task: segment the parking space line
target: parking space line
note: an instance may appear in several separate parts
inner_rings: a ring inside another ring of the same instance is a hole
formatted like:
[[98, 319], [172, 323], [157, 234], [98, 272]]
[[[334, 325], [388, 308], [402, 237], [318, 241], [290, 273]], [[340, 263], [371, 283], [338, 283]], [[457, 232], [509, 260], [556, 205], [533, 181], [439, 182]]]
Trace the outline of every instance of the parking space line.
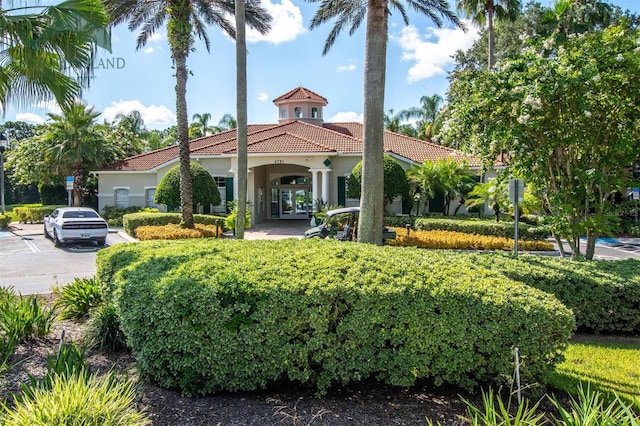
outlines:
[[35, 245], [31, 239], [27, 239], [23, 238], [23, 240], [29, 247], [32, 251], [32, 252], [37, 253], [41, 252], [41, 250]]

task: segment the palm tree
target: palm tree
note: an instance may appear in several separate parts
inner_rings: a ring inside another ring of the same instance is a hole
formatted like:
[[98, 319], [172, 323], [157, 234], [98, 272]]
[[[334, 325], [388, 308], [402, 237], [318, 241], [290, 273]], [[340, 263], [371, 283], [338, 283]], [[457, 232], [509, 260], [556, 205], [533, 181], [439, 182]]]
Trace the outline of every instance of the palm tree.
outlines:
[[431, 142], [434, 131], [434, 126], [438, 117], [439, 112], [443, 102], [443, 98], [437, 94], [430, 96], [422, 96], [420, 99], [421, 106], [408, 109], [401, 112], [403, 119], [418, 119], [417, 125], [419, 130], [418, 133], [418, 137]]
[[[415, 193], [425, 200], [424, 212], [427, 212], [429, 208], [429, 200], [435, 198], [435, 192], [440, 186], [440, 171], [435, 162], [431, 161], [425, 161], [422, 165], [414, 164], [407, 172], [409, 180], [416, 185], [416, 189]], [[420, 215], [419, 203], [415, 214]]]
[[546, 36], [556, 33], [561, 40], [569, 34], [584, 33], [594, 29], [606, 27], [612, 22], [613, 17], [613, 13], [611, 5], [605, 2], [597, 0], [557, 0], [552, 8], [546, 10], [542, 18], [542, 23], [547, 31]]
[[[110, 49], [110, 35], [107, 29], [108, 17], [100, 0], [68, 0], [53, 6], [23, 6], [13, 9], [3, 9], [0, 2], [0, 87], [0, 106], [4, 109], [7, 103], [16, 102], [21, 105], [36, 101], [53, 99], [64, 108], [70, 108], [81, 93], [82, 88], [88, 84], [91, 76], [95, 52], [98, 46]], [[38, 7], [39, 11], [34, 13], [33, 9]]]
[[[248, 164], [247, 95], [246, 64], [245, 12], [245, 4], [244, 0], [236, 0], [235, 9], [236, 28], [237, 32], [236, 37], [236, 91], [237, 95], [236, 108], [238, 119], [236, 123], [237, 131], [238, 195], [237, 211], [235, 229], [235, 237], [243, 240], [246, 223]], [[230, 125], [230, 121], [235, 121], [230, 114], [225, 114], [219, 124], [226, 124]]]
[[[450, 158], [437, 160], [435, 166], [438, 170], [439, 182], [439, 188], [443, 191], [445, 200], [444, 212], [445, 216], [449, 214], [451, 202], [458, 197], [463, 198], [467, 191], [471, 189], [471, 182], [472, 180], [467, 162], [460, 162]], [[461, 201], [460, 205], [464, 204]]]
[[210, 134], [217, 133], [215, 126], [209, 126], [209, 122], [211, 119], [211, 113], [197, 113], [192, 116], [192, 118], [194, 121], [193, 126], [199, 130], [200, 136], [206, 136]]
[[240, 115], [241, 114], [237, 113], [238, 117], [238, 122], [231, 113], [225, 113], [218, 123], [217, 128], [219, 132], [227, 131], [238, 128], [239, 124]]
[[[176, 77], [176, 111], [181, 183], [181, 205], [183, 226], [193, 229], [193, 201], [190, 168], [190, 152], [186, 95], [186, 87], [188, 72], [186, 64], [189, 53], [193, 50], [195, 35], [203, 40], [208, 51], [210, 44], [206, 31], [206, 25], [214, 25], [220, 28], [230, 36], [235, 38], [236, 31], [227, 16], [235, 13], [235, 5], [233, 1], [217, 0], [160, 0], [152, 2], [144, 0], [105, 0], [106, 7], [115, 25], [128, 21], [130, 30], [142, 29], [137, 38], [137, 49], [143, 47], [154, 33], [166, 23], [168, 39]], [[271, 18], [256, 0], [247, 3], [247, 24], [263, 34], [269, 31]]]
[[87, 170], [92, 167], [100, 166], [104, 155], [103, 149], [105, 141], [104, 131], [106, 127], [96, 124], [95, 120], [101, 114], [80, 103], [77, 103], [70, 108], [65, 110], [60, 115], [51, 113], [47, 115], [52, 120], [44, 136], [45, 141], [54, 145], [46, 152], [46, 157], [57, 173], [65, 175], [69, 174], [74, 177], [73, 194], [73, 206], [80, 206], [82, 202], [83, 179]]
[[491, 70], [495, 64], [494, 49], [494, 19], [514, 21], [520, 12], [521, 4], [520, 0], [457, 0], [457, 8], [473, 21], [480, 26], [484, 26], [486, 21], [488, 37], [488, 69]]
[[394, 109], [389, 109], [388, 113], [384, 113], [384, 129], [393, 132], [398, 133], [401, 127], [402, 115], [402, 111], [398, 114], [394, 114]]
[[[351, 0], [310, 0], [321, 4], [311, 21], [310, 27], [314, 28], [334, 18], [337, 19], [324, 45], [323, 54], [327, 53], [345, 26], [350, 26], [349, 33], [353, 35], [366, 17], [364, 92], [363, 167], [360, 217], [357, 234], [360, 242], [382, 245], [383, 209], [383, 175], [384, 101], [388, 21], [391, 8], [397, 10], [408, 25], [408, 18], [405, 5], [399, 1]], [[418, 12], [427, 15], [437, 26], [441, 26], [443, 17], [461, 27], [456, 15], [450, 11], [446, 0], [406, 0], [407, 5]]]

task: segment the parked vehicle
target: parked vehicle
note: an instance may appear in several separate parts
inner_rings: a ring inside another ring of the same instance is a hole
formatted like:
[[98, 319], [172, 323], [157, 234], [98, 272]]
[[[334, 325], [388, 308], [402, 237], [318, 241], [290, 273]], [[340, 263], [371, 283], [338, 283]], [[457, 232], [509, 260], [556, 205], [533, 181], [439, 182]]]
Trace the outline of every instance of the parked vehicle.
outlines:
[[108, 226], [106, 221], [94, 210], [90, 208], [80, 207], [65, 207], [55, 209], [51, 214], [44, 217], [44, 236], [52, 239], [56, 248], [65, 243], [95, 241], [98, 246], [104, 246], [108, 233]]
[[[354, 240], [354, 234], [357, 230], [357, 224], [360, 207], [347, 207], [328, 211], [322, 221], [320, 225], [309, 229], [304, 233], [305, 238], [312, 238], [316, 237], [323, 238], [331, 238], [343, 241], [349, 241]], [[394, 230], [384, 227], [383, 230], [383, 240], [396, 239], [396, 234]]]

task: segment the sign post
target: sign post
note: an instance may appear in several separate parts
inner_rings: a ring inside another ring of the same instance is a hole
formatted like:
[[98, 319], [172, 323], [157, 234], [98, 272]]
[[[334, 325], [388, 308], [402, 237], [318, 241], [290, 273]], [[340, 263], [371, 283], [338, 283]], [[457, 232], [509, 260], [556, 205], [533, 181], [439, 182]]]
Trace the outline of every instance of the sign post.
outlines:
[[519, 235], [519, 202], [524, 201], [524, 181], [520, 179], [510, 179], [508, 185], [509, 202], [514, 203], [514, 220], [515, 224], [514, 229], [514, 255], [518, 256], [519, 249], [518, 245]]
[[72, 176], [66, 176], [66, 188], [68, 192], [68, 206], [72, 206], [72, 193], [74, 185], [74, 177]]
[[633, 188], [633, 198], [636, 202], [635, 215], [635, 222], [637, 225], [638, 221], [638, 205], [640, 198], [640, 188], [636, 187], [637, 188]]

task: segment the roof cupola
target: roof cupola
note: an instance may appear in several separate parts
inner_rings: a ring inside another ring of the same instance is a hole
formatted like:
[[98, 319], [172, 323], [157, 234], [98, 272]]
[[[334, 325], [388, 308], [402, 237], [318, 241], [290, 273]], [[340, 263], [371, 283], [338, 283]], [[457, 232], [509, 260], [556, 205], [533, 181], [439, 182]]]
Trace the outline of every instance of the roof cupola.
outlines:
[[314, 92], [302, 87], [298, 87], [272, 101], [278, 108], [278, 120], [279, 124], [284, 124], [295, 121], [302, 121], [311, 124], [322, 126], [323, 122], [323, 107], [328, 104], [327, 99]]

